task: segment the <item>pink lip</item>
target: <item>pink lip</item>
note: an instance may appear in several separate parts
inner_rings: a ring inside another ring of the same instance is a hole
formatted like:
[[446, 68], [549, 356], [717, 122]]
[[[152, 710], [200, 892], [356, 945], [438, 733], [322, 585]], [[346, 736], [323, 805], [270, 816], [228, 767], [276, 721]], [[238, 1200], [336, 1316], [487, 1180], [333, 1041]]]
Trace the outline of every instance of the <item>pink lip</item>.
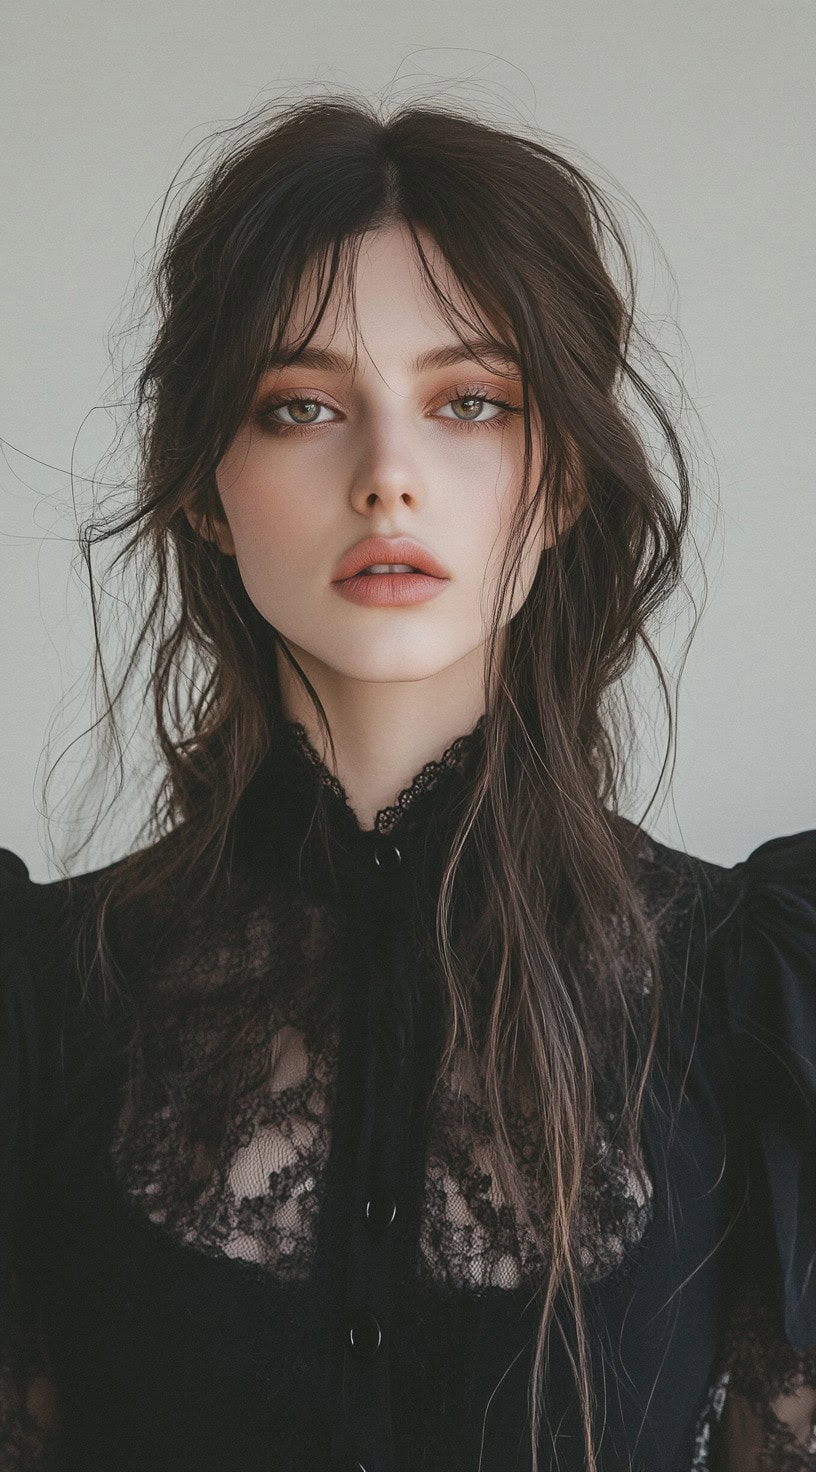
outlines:
[[[412, 539], [404, 536], [387, 537], [371, 536], [360, 541], [342, 557], [335, 571], [334, 581], [338, 583], [352, 577], [368, 566], [382, 564], [404, 564], [418, 569], [420, 573], [444, 580], [449, 578], [448, 570], [441, 564], [431, 551]], [[416, 574], [385, 574], [373, 576], [387, 576], [393, 580], [403, 577], [416, 576]]]
[[369, 606], [407, 606], [431, 599], [443, 590], [450, 579], [418, 573], [360, 574], [336, 581], [333, 585], [341, 596], [352, 602]]

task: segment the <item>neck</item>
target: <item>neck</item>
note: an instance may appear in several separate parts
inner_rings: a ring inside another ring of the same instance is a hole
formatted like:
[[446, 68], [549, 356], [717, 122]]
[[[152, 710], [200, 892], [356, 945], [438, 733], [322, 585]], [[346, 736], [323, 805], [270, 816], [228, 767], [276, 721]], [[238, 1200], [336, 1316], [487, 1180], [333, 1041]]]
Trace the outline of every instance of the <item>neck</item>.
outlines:
[[389, 805], [426, 762], [437, 760], [455, 739], [473, 729], [484, 710], [484, 692], [465, 660], [443, 673], [447, 676], [395, 682], [352, 681], [322, 670], [323, 678], [303, 650], [292, 651], [316, 689], [326, 711], [335, 746], [336, 761], [332, 757], [317, 722], [312, 703], [284, 660], [279, 659], [279, 673], [284, 717], [301, 722], [312, 745], [331, 772], [339, 779], [362, 829], [372, 829], [377, 812]]

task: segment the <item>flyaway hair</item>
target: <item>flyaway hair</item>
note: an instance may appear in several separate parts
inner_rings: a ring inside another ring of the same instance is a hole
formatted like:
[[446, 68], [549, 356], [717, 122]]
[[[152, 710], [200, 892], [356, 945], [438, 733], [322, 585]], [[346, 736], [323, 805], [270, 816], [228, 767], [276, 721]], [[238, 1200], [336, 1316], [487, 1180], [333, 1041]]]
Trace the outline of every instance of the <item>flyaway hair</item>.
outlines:
[[[98, 624], [104, 719], [114, 730], [134, 686], [152, 711], [162, 764], [146, 846], [104, 872], [84, 943], [101, 1005], [123, 1004], [130, 1026], [134, 1089], [160, 1072], [162, 1059], [150, 1051], [150, 964], [123, 974], [113, 938], [150, 902], [171, 893], [188, 916], [210, 904], [229, 865], [235, 811], [282, 718], [276, 648], [303, 681], [329, 742], [331, 734], [316, 692], [277, 632], [256, 612], [234, 562], [190, 524], [191, 509], [205, 530], [222, 518], [215, 471], [249, 412], [268, 357], [305, 345], [339, 295], [353, 316], [353, 265], [364, 235], [391, 222], [403, 222], [412, 234], [427, 286], [456, 336], [511, 353], [524, 387], [525, 479], [508, 540], [485, 653], [484, 760], [449, 856], [439, 898], [436, 933], [440, 976], [448, 1001], [449, 1035], [442, 1066], [464, 1045], [484, 1085], [502, 1190], [536, 1235], [550, 1271], [540, 1286], [540, 1329], [530, 1396], [534, 1466], [544, 1418], [539, 1386], [548, 1329], [565, 1334], [581, 1403], [587, 1472], [596, 1472], [595, 1415], [576, 1232], [595, 1121], [614, 1112], [619, 1140], [637, 1162], [643, 1090], [661, 1033], [663, 992], [654, 916], [646, 912], [631, 863], [633, 829], [618, 813], [630, 739], [615, 692], [642, 649], [654, 664], [673, 724], [667, 686], [647, 629], [680, 582], [691, 491], [688, 469], [673, 416], [634, 364], [634, 274], [625, 237], [600, 189], [577, 166], [543, 143], [442, 106], [407, 105], [387, 116], [364, 100], [331, 96], [277, 107], [241, 130], [187, 196], [161, 246], [155, 273], [156, 331], [139, 373], [136, 396], [138, 463], [131, 505], [85, 526], [83, 538]], [[107, 671], [102, 657], [104, 606], [92, 569], [99, 548], [111, 538], [123, 543], [117, 559], [138, 591], [138, 627], [122, 668]], [[542, 503], [563, 534], [543, 553], [528, 597], [507, 622], [523, 545]], [[677, 485], [673, 500], [651, 458], [626, 398], [640, 401], [656, 425]], [[533, 1185], [517, 1157], [513, 1120], [518, 1109], [537, 1117], [540, 1149]], [[434, 240], [469, 307], [460, 314], [422, 251], [423, 234]], [[297, 343], [291, 336], [293, 305], [307, 279], [311, 285], [311, 318]], [[461, 924], [457, 877], [464, 860], [481, 878]], [[473, 1000], [476, 977], [489, 989], [487, 1016], [476, 1018]], [[533, 425], [541, 427], [544, 465], [533, 475]], [[625, 285], [616, 284], [608, 261], [613, 248], [624, 267]], [[631, 978], [649, 976], [644, 1006]], [[555, 1310], [559, 1294], [568, 1307], [569, 1326]]]

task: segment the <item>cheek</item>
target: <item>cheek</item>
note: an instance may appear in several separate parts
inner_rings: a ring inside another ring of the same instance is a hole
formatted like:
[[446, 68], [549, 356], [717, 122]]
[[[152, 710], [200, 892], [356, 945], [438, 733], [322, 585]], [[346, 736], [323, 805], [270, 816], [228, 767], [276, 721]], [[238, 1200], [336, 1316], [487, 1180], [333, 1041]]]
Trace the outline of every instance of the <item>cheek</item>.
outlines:
[[507, 455], [486, 474], [472, 478], [464, 488], [463, 502], [467, 507], [467, 514], [461, 518], [461, 526], [470, 528], [468, 535], [482, 547], [485, 561], [490, 560], [491, 566], [498, 567], [516, 514], [520, 489], [521, 471], [511, 456]]
[[278, 548], [282, 555], [295, 556], [307, 530], [306, 521], [302, 513], [302, 493], [298, 496], [296, 483], [287, 481], [286, 471], [277, 466], [273, 471], [260, 447], [249, 448], [236, 442], [221, 463], [215, 476], [222, 504], [234, 541], [239, 564], [250, 565], [262, 558], [266, 563]]

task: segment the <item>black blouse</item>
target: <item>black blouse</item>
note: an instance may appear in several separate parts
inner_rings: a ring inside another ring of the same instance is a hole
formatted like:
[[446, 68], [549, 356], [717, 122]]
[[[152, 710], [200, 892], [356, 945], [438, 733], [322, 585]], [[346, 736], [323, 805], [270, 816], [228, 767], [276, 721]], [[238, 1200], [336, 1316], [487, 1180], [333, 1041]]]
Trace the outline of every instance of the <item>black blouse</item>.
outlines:
[[[519, 1472], [530, 1467], [527, 1397], [543, 1264], [497, 1186], [480, 1080], [454, 1061], [441, 1089], [430, 1090], [442, 1032], [426, 948], [447, 847], [481, 747], [482, 721], [421, 770], [370, 830], [361, 829], [344, 793], [295, 722], [286, 722], [243, 800], [228, 865], [257, 879], [252, 905], [204, 919], [176, 916], [185, 944], [153, 979], [176, 1082], [131, 1111], [119, 1054], [97, 1047], [73, 947], [74, 897], [99, 876], [34, 885], [19, 858], [3, 850], [0, 1043], [0, 1470], [25, 1472]], [[816, 830], [769, 840], [731, 869], [638, 837], [638, 879], [660, 921], [661, 952], [688, 1046], [683, 1085], [657, 1063], [650, 1077], [643, 1124], [647, 1190], [613, 1141], [613, 1119], [601, 1122], [581, 1241], [584, 1299], [591, 1335], [602, 1472], [737, 1472], [722, 1450], [725, 1405], [743, 1395], [762, 1421], [764, 1467], [816, 1468], [816, 1446], [786, 1428], [779, 1397], [816, 1382]], [[550, 1334], [540, 1468], [579, 1472], [584, 1461], [566, 1327]], [[194, 1122], [203, 1100], [224, 1123], [217, 1145]], [[519, 1118], [520, 1143], [535, 1154], [535, 1122]], [[650, 977], [632, 976], [632, 987], [647, 996]], [[327, 826], [313, 821], [320, 796]]]

